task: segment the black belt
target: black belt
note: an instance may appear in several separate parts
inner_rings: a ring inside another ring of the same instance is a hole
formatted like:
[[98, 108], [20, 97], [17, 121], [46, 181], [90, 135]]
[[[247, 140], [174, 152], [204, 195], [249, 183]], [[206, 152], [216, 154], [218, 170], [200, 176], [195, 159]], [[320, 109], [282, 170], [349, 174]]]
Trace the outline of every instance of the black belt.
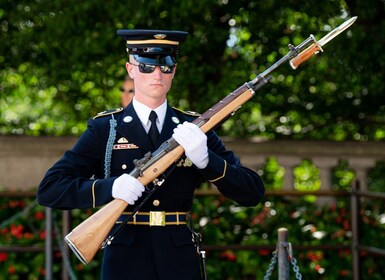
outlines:
[[[175, 212], [153, 211], [148, 212], [139, 212], [126, 224], [139, 225], [156, 226], [179, 225], [186, 225], [186, 220], [187, 212]], [[124, 212], [118, 219], [116, 223], [123, 223], [127, 216], [134, 214], [131, 212]]]

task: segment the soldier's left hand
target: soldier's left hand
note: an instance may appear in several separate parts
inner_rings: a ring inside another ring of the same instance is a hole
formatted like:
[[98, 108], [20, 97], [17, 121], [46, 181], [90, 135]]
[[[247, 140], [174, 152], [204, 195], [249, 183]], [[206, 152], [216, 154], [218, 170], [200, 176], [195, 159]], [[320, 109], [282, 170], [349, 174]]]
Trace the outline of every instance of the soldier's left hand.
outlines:
[[188, 122], [184, 122], [183, 124], [179, 124], [174, 130], [174, 134], [171, 136], [185, 149], [185, 155], [190, 159], [192, 163], [200, 169], [202, 169], [206, 167], [209, 161], [208, 154], [207, 140], [207, 136], [203, 132], [198, 126], [192, 123]]

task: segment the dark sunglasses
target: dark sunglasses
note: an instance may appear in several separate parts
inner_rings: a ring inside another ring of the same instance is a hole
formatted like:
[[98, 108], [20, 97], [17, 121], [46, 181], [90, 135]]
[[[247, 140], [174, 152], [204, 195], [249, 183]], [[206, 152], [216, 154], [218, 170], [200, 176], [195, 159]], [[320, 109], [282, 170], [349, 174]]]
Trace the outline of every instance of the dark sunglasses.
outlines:
[[[157, 65], [152, 65], [141, 63], [140, 63], [137, 65], [130, 62], [129, 62], [131, 65], [138, 66], [140, 72], [143, 73], [150, 73], [154, 72]], [[161, 72], [165, 74], [169, 74], [173, 73], [175, 66], [175, 65], [168, 66], [166, 65], [159, 65]]]

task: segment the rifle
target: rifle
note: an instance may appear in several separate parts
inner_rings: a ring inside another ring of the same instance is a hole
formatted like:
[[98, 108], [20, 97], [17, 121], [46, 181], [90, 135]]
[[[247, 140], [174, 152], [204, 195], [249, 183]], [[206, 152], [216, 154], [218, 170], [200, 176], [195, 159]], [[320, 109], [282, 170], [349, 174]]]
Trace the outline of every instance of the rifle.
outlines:
[[[289, 45], [289, 52], [283, 57], [253, 79], [241, 86], [221, 100], [200, 116], [196, 118], [193, 122], [205, 133], [213, 129], [232, 115], [245, 103], [255, 95], [255, 92], [268, 82], [271, 78], [270, 74], [285, 62], [290, 61], [291, 68], [295, 69], [301, 64], [320, 51], [324, 51], [320, 48], [354, 23], [357, 17], [353, 17], [345, 22], [318, 41], [311, 35], [305, 40], [297, 46]], [[128, 203], [119, 199], [114, 199], [73, 229], [65, 238], [69, 246], [82, 263], [87, 264], [92, 260], [99, 249], [109, 245], [117, 233], [127, 222], [122, 223], [120, 228], [108, 236], [116, 221], [128, 205]], [[171, 167], [177, 162], [184, 152], [183, 148], [171, 137], [160, 146], [156, 151], [147, 153], [144, 158], [134, 161], [135, 167], [129, 174], [138, 179], [144, 186], [153, 183], [155, 187], [159, 187], [165, 179], [161, 176], [170, 171]], [[144, 201], [149, 198], [149, 193], [142, 203], [134, 208], [132, 217], [136, 215]]]

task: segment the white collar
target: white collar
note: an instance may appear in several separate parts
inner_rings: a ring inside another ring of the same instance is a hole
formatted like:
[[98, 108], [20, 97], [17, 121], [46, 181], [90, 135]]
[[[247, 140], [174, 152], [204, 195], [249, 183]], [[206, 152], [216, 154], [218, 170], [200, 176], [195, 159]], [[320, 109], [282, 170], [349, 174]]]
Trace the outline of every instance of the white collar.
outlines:
[[156, 122], [159, 131], [160, 133], [164, 123], [164, 122], [167, 109], [167, 100], [161, 105], [155, 109], [152, 109], [144, 104], [140, 102], [134, 97], [132, 103], [133, 101], [133, 106], [142, 124], [146, 130], [147, 132], [151, 124], [149, 120], [149, 116], [151, 111], [155, 111], [158, 117]]

